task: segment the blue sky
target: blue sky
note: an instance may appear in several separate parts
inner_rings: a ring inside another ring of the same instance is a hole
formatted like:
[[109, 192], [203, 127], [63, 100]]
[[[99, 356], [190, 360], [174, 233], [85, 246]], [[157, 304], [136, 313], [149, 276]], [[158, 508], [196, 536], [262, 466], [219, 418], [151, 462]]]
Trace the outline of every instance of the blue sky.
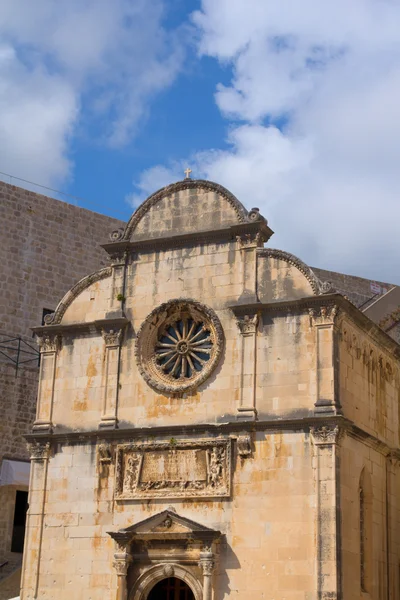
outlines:
[[258, 205], [275, 232], [270, 244], [290, 251], [312, 265], [399, 283], [398, 264], [400, 245], [398, 233], [400, 182], [398, 159], [400, 152], [400, 3], [393, 0], [334, 0], [322, 3], [316, 0], [179, 0], [25, 0], [2, 0], [0, 7], [0, 170], [87, 199], [79, 204], [126, 220], [138, 202], [160, 187], [183, 177], [184, 168], [190, 164], [194, 177], [208, 178], [227, 186], [249, 208]]

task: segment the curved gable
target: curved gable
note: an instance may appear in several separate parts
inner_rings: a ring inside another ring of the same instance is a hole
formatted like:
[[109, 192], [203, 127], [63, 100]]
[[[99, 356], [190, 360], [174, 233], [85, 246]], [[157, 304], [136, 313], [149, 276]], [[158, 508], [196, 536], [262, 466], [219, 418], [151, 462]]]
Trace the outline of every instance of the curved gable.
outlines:
[[[111, 267], [106, 267], [83, 278], [74, 285], [65, 295], [58, 305], [54, 313], [46, 317], [45, 321], [47, 325], [55, 325], [82, 321], [91, 320], [86, 318], [91, 313], [90, 306], [92, 302], [89, 294], [84, 295], [83, 292], [88, 291], [94, 285], [94, 293], [99, 292], [99, 282], [111, 276], [112, 271]], [[70, 307], [76, 301], [80, 306], [78, 307]], [[95, 308], [100, 308], [98, 304]]]
[[316, 276], [310, 267], [294, 255], [277, 249], [266, 248], [259, 251], [258, 276], [259, 287], [258, 294], [260, 301], [266, 303], [283, 301], [284, 300], [294, 300], [310, 296], [323, 294], [331, 291], [331, 287], [329, 283], [322, 283]]
[[228, 227], [249, 220], [248, 212], [235, 196], [222, 186], [209, 181], [187, 179], [165, 187], [155, 193], [145, 200], [132, 216], [127, 225], [123, 236], [125, 240], [139, 240], [165, 237], [172, 234], [182, 234]]

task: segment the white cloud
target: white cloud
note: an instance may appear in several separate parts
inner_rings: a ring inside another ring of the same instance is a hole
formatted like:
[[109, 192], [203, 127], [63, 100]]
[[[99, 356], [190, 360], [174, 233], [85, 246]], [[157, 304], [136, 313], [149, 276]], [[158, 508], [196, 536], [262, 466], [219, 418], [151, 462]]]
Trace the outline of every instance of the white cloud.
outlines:
[[[228, 150], [213, 150], [192, 155], [194, 177], [207, 177], [223, 184], [234, 192], [248, 207], [259, 206], [276, 232], [272, 244], [295, 253], [312, 265], [400, 283], [397, 264], [400, 248], [400, 237], [397, 231], [400, 218], [400, 171], [397, 164], [400, 151], [400, 4], [391, 0], [339, 0], [328, 2], [313, 0], [203, 0], [202, 9], [192, 16], [200, 36], [200, 52], [232, 67], [233, 75], [229, 86], [218, 84], [215, 99], [222, 114], [230, 121]], [[286, 122], [282, 132], [265, 122], [266, 117], [271, 122]], [[150, 169], [146, 174], [147, 181], [152, 181]]]
[[154, 95], [172, 83], [181, 65], [182, 46], [173, 31], [169, 35], [163, 27], [163, 0], [155, 0], [150, 3], [144, 0], [71, 0], [67, 3], [50, 0], [3, 0], [0, 4], [0, 35], [2, 40], [0, 98], [1, 171], [8, 170], [17, 175], [47, 184], [54, 184], [70, 174], [71, 165], [68, 155], [68, 141], [78, 125], [84, 132], [86, 124], [95, 123], [102, 141], [112, 146], [122, 145], [130, 140], [146, 116], [149, 102]]

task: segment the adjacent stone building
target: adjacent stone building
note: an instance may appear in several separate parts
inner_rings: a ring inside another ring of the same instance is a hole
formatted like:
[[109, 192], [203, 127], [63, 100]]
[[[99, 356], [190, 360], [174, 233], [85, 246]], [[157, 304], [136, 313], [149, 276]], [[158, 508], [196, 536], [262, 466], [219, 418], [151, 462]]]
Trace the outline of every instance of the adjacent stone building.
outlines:
[[[35, 416], [39, 366], [39, 351], [30, 328], [41, 323], [45, 314], [53, 312], [61, 296], [81, 277], [89, 271], [98, 269], [107, 263], [107, 255], [99, 246], [99, 240], [108, 238], [109, 232], [123, 225], [120, 221], [5, 183], [0, 182], [0, 375], [0, 501], [2, 508], [0, 515], [0, 581], [21, 563], [29, 472], [29, 456], [24, 436], [30, 431]], [[4, 587], [0, 583], [0, 599]]]
[[184, 180], [154, 193], [135, 212], [123, 232], [116, 232], [112, 242], [104, 245], [112, 264], [82, 279], [63, 298], [44, 326], [35, 328], [41, 349], [40, 377], [36, 418], [30, 436], [32, 466], [21, 600], [48, 599], [105, 600], [221, 600], [226, 598], [280, 600], [399, 600], [400, 531], [399, 408], [399, 345], [352, 303], [321, 280], [298, 258], [269, 246], [272, 230], [256, 208], [249, 211], [226, 189], [208, 181]]

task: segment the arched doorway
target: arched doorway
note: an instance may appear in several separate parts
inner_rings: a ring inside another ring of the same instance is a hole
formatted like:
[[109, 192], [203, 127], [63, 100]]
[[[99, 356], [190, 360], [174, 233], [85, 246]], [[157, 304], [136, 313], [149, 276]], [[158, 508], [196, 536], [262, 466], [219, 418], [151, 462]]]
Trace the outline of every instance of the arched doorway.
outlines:
[[194, 594], [188, 585], [182, 580], [175, 577], [171, 577], [160, 580], [151, 590], [147, 600], [195, 600]]

